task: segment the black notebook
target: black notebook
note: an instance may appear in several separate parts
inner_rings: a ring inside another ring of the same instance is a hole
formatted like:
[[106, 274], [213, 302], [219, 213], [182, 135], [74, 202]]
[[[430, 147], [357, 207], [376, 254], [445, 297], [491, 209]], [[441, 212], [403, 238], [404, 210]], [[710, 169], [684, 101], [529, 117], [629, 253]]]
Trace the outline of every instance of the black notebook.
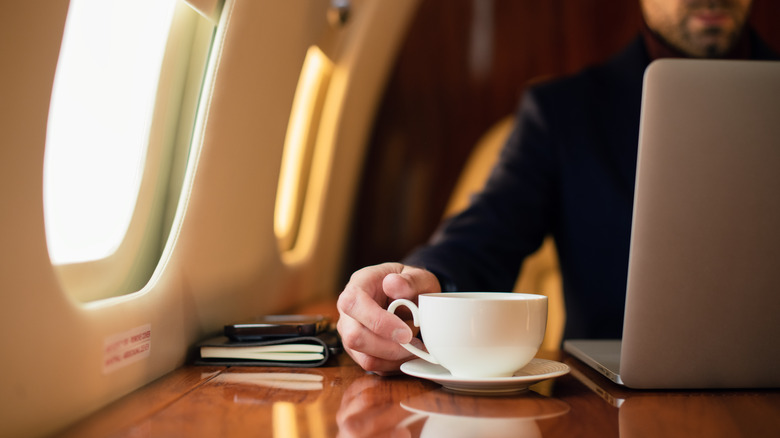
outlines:
[[330, 358], [341, 351], [341, 344], [340, 339], [336, 331], [328, 331], [312, 336], [298, 336], [257, 341], [235, 341], [225, 336], [209, 339], [198, 344], [199, 357], [194, 364], [201, 365], [247, 366], [319, 367], [325, 364]]

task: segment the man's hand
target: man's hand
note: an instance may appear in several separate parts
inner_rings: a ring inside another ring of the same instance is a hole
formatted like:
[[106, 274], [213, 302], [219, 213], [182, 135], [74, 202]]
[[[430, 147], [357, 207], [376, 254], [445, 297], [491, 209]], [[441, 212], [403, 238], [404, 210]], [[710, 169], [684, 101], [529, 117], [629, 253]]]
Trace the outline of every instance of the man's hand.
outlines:
[[398, 317], [385, 311], [391, 301], [402, 298], [417, 302], [417, 295], [424, 293], [432, 293], [441, 291], [437, 278], [429, 271], [396, 263], [386, 263], [364, 268], [354, 273], [339, 298], [337, 305], [340, 316], [337, 327], [346, 352], [364, 369], [382, 375], [398, 372], [400, 365], [411, 358], [411, 354], [398, 343], [411, 343], [422, 348], [422, 343], [414, 337], [411, 328]]

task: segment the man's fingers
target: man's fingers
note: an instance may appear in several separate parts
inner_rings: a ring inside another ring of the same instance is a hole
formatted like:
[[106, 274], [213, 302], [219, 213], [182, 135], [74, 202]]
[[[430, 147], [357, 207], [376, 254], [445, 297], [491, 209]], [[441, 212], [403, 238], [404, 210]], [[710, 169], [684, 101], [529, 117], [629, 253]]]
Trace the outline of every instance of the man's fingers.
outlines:
[[390, 273], [384, 277], [382, 285], [384, 291], [387, 296], [394, 299], [403, 298], [416, 300], [417, 295], [424, 293], [431, 293], [442, 292], [438, 280], [434, 274], [429, 271], [414, 267], [404, 266], [401, 272], [397, 273]]
[[[399, 344], [411, 343], [420, 344], [419, 339], [414, 339], [412, 329], [398, 316], [387, 312], [386, 308], [393, 299], [404, 298], [416, 301], [418, 293], [440, 292], [439, 282], [433, 274], [423, 269], [410, 267], [397, 263], [386, 263], [361, 269], [353, 274], [337, 302], [339, 314], [338, 329], [346, 352], [364, 369], [380, 374], [397, 373], [401, 364], [413, 356]], [[403, 316], [409, 316], [406, 308], [402, 307], [397, 310]]]
[[389, 274], [396, 273], [401, 273], [404, 269], [404, 265], [397, 263], [384, 263], [377, 265], [363, 268], [353, 273], [349, 281], [345, 292], [350, 288], [356, 288], [364, 292], [379, 302], [384, 302], [386, 296], [382, 288], [382, 279]]
[[[359, 351], [369, 356], [382, 360], [396, 361], [405, 359], [409, 357], [409, 353], [396, 341], [379, 336], [358, 322], [348, 317], [341, 317], [337, 323], [339, 331], [342, 335], [342, 344], [347, 349]], [[407, 326], [405, 329], [411, 331]]]
[[[355, 355], [351, 355], [359, 365], [365, 369], [381, 376], [396, 375], [400, 373], [399, 368], [405, 362], [416, 357], [404, 349], [399, 353], [402, 357], [401, 359], [391, 360], [380, 359], [376, 357], [366, 355], [357, 351]], [[426, 350], [420, 339], [414, 338], [411, 343], [412, 344], [421, 349]]]
[[[348, 288], [340, 295], [337, 305], [339, 311], [343, 318], [345, 316], [359, 323], [364, 327], [382, 338], [391, 339], [397, 342], [408, 343], [412, 336], [412, 331], [400, 318], [388, 312], [383, 308], [371, 297], [366, 293], [361, 290], [356, 289], [352, 290]], [[340, 328], [340, 333], [344, 336], [345, 332]]]

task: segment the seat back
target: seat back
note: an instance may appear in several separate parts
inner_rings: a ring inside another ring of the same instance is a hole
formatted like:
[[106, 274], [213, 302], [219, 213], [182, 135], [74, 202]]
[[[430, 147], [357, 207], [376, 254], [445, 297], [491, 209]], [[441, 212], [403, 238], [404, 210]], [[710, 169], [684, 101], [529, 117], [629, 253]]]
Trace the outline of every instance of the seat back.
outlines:
[[[526, 258], [513, 290], [517, 292], [544, 294], [548, 297], [548, 319], [546, 335], [542, 345], [543, 350], [558, 350], [562, 342], [565, 316], [561, 277], [558, 265], [557, 255], [552, 237], [548, 236], [538, 250]], [[472, 195], [483, 187], [502, 149], [514, 126], [514, 117], [508, 116], [494, 124], [480, 139], [469, 157], [457, 181], [445, 210], [444, 217], [449, 217], [467, 207]]]

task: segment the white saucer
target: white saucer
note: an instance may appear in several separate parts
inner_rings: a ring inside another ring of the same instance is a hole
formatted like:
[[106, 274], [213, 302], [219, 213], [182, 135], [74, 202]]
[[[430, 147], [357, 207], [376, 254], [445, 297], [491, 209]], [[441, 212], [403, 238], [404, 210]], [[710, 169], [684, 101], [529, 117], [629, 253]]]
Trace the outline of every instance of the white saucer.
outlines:
[[454, 376], [442, 366], [433, 364], [421, 359], [411, 360], [401, 365], [401, 371], [409, 375], [433, 381], [440, 384], [445, 388], [454, 392], [469, 394], [504, 395], [525, 391], [531, 385], [544, 380], [564, 375], [569, 372], [569, 368], [566, 364], [549, 360], [534, 358], [530, 363], [510, 377], [484, 378], [462, 378]]

